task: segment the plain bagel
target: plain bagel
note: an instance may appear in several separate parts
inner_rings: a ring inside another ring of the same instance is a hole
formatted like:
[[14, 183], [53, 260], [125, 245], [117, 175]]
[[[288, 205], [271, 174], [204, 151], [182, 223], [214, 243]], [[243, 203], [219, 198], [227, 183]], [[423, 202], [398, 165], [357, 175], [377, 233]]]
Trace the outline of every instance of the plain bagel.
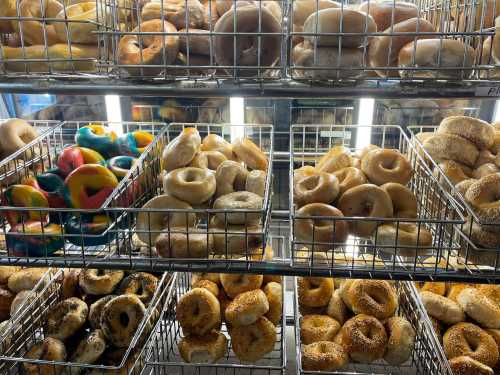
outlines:
[[437, 133], [442, 133], [453, 134], [464, 138], [475, 144], [478, 149], [482, 150], [490, 148], [493, 144], [495, 130], [493, 126], [482, 120], [466, 116], [449, 116], [442, 120], [437, 130]]
[[[0, 125], [0, 149], [4, 158], [16, 152], [38, 137], [38, 133], [34, 127], [24, 120], [20, 119], [10, 119]], [[29, 157], [32, 151], [28, 150], [25, 156]]]
[[391, 24], [397, 24], [401, 22], [418, 16], [418, 5], [406, 2], [389, 0], [383, 0], [379, 1], [367, 1], [361, 4], [357, 10], [370, 14], [377, 25], [377, 30], [381, 31], [390, 28]]

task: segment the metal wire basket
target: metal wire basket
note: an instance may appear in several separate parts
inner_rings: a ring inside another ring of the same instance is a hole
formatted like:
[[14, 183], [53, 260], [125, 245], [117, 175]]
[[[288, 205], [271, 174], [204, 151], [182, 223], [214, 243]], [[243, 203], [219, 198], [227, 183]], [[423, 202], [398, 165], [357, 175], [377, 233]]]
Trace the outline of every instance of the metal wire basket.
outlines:
[[[294, 201], [293, 188], [290, 194], [290, 213], [292, 260], [292, 267], [305, 271], [312, 270], [317, 274], [368, 277], [442, 277], [459, 278], [471, 276], [458, 270], [455, 263], [460, 247], [454, 238], [456, 229], [454, 225], [463, 223], [464, 219], [460, 214], [456, 203], [451, 196], [438, 182], [431, 170], [416, 152], [414, 146], [399, 126], [383, 125], [364, 126], [356, 125], [349, 126], [329, 125], [294, 125], [292, 129], [291, 136], [290, 185], [293, 186], [293, 169], [306, 165], [314, 165], [316, 159], [324, 154], [335, 145], [341, 145], [353, 151], [358, 150], [369, 143], [385, 148], [397, 149], [407, 157], [414, 171], [409, 184], [410, 190], [415, 193], [418, 208], [416, 219], [318, 216], [298, 216]], [[392, 243], [380, 243], [377, 229], [368, 238], [350, 235], [345, 242], [335, 242], [335, 231], [340, 221], [351, 223], [373, 223], [375, 227], [385, 223], [394, 223], [397, 232], [404, 224], [412, 223], [418, 227], [415, 247], [404, 245], [399, 241]], [[332, 237], [328, 240], [313, 238], [309, 240], [298, 239], [296, 226], [311, 219], [315, 229], [317, 220], [330, 223], [333, 227]], [[432, 243], [428, 246], [421, 245], [420, 238], [421, 228], [427, 228], [432, 234]], [[360, 139], [364, 140], [363, 145], [356, 141]]]
[[159, 317], [159, 312], [169, 305], [173, 291], [173, 277], [165, 272], [159, 280], [157, 288], [143, 318], [128, 347], [115, 365], [86, 364], [80, 363], [39, 360], [24, 358], [30, 347], [45, 337], [43, 328], [48, 314], [53, 306], [63, 300], [61, 280], [53, 279], [47, 288], [27, 307], [23, 313], [4, 334], [8, 339], [4, 339], [0, 344], [1, 353], [0, 358], [0, 366], [2, 373], [11, 375], [22, 373], [23, 364], [44, 365], [52, 371], [60, 371], [70, 375], [80, 374], [85, 370], [92, 374], [101, 375], [112, 373], [117, 373], [125, 375], [135, 375], [141, 373], [145, 362], [146, 346], [147, 340], [156, 327]]
[[[33, 207], [20, 207], [0, 206], [0, 213], [2, 217], [0, 224], [0, 233], [7, 238], [11, 237], [12, 242], [8, 245], [1, 249], [0, 263], [9, 264], [57, 265], [68, 265], [67, 261], [71, 259], [80, 263], [76, 266], [86, 263], [86, 257], [103, 257], [112, 252], [111, 239], [109, 232], [113, 224], [108, 217], [102, 217], [110, 223], [110, 227], [98, 235], [83, 232], [82, 228], [94, 215], [106, 215], [103, 209], [112, 202], [111, 197], [119, 192], [119, 187], [125, 184], [130, 175], [136, 172], [137, 168], [133, 166], [100, 208], [88, 209]], [[1, 163], [0, 186], [5, 186], [22, 183], [24, 178], [52, 171], [57, 168], [57, 158], [59, 154], [67, 145], [75, 143], [75, 134], [78, 129], [90, 123], [83, 121], [79, 122], [66, 122], [52, 127], [37, 139]], [[144, 130], [156, 134], [165, 125], [161, 123], [113, 123], [99, 121], [91, 123], [105, 125], [120, 130], [125, 133], [140, 130]], [[21, 219], [17, 225], [12, 229], [5, 217], [13, 214], [18, 215]], [[80, 230], [69, 230], [65, 225], [71, 220]], [[34, 222], [41, 229], [33, 231], [29, 228]], [[40, 244], [35, 250], [31, 243]], [[54, 227], [53, 223], [58, 230], [47, 230]], [[20, 243], [31, 244], [23, 247]], [[46, 217], [50, 219], [48, 228]], [[93, 240], [98, 238], [98, 246]]]
[[[273, 351], [267, 354], [256, 363], [246, 364], [240, 362], [232, 350], [232, 345], [230, 339], [226, 356], [214, 364], [185, 363], [179, 354], [178, 343], [182, 337], [182, 330], [177, 320], [175, 311], [179, 298], [190, 289], [191, 274], [187, 273], [176, 273], [175, 292], [168, 307], [163, 310], [160, 317], [162, 323], [159, 327], [159, 331], [149, 344], [154, 349], [145, 369], [155, 374], [205, 374], [209, 375], [235, 373], [248, 375], [261, 374], [277, 375], [285, 373], [286, 359], [285, 308], [283, 312], [281, 325], [277, 326], [277, 339]], [[221, 332], [229, 337], [227, 325], [223, 323]]]
[[[158, 267], [168, 270], [174, 264], [177, 270], [182, 267], [227, 265], [230, 261], [251, 262], [254, 256], [263, 256], [266, 245], [271, 205], [271, 177], [273, 154], [273, 127], [269, 125], [235, 125], [172, 123], [162, 130], [145, 153], [136, 173], [123, 185], [118, 188], [119, 193], [112, 197], [107, 213], [111, 216], [113, 222], [117, 223], [113, 230], [116, 237], [116, 261], [143, 267]], [[253, 210], [217, 210], [202, 206], [189, 209], [172, 209], [142, 208], [145, 203], [163, 192], [163, 179], [161, 163], [161, 157], [164, 147], [184, 129], [189, 127], [197, 128], [202, 138], [209, 134], [216, 134], [229, 141], [238, 137], [246, 137], [253, 141], [267, 156], [269, 160], [262, 208]], [[160, 259], [154, 247], [156, 237], [163, 233], [167, 235], [170, 243], [170, 234], [179, 234], [185, 236], [185, 252], [179, 254], [175, 253], [175, 249], [171, 249], [170, 257]], [[185, 226], [174, 227], [170, 224], [169, 215], [174, 212], [189, 215], [197, 214], [198, 224], [196, 228], [191, 228], [187, 220]], [[226, 218], [233, 213], [243, 214], [246, 218], [250, 215], [257, 217], [260, 224], [244, 224], [235, 226], [229, 225]], [[194, 232], [206, 238], [206, 244], [211, 242], [210, 236], [214, 235], [215, 248], [210, 250], [208, 246], [199, 251], [188, 239]], [[135, 189], [130, 205], [123, 206], [124, 199], [134, 184], [141, 184], [142, 189]], [[158, 228], [153, 215], [165, 217], [164, 227]], [[224, 220], [217, 225], [212, 225], [215, 215], [224, 215]], [[138, 215], [143, 215], [141, 228], [137, 226]]]
[[[308, 6], [299, 0], [290, 0], [289, 31], [288, 47], [290, 60], [288, 64], [290, 77], [296, 80], [326, 84], [340, 80], [349, 81], [364, 79], [418, 81], [440, 79], [450, 81], [477, 80], [498, 80], [498, 52], [491, 49], [491, 41], [495, 33], [494, 18], [500, 14], [494, 1], [443, 1], [421, 0], [412, 1], [400, 10], [401, 5], [386, 4], [382, 5], [372, 0], [355, 2], [354, 6], [343, 2], [338, 9], [323, 10], [332, 6], [324, 3], [320, 5], [319, 17], [314, 15], [320, 2], [311, 2]], [[456, 49], [457, 53], [450, 53], [451, 48]], [[373, 18], [365, 17], [368, 12]]]
[[324, 372], [303, 370], [301, 354], [302, 348], [300, 329], [300, 317], [296, 278], [295, 277], [294, 284], [295, 335], [297, 342], [296, 346], [297, 368], [297, 374], [334, 374], [343, 375], [366, 374], [380, 375], [387, 374], [399, 374], [403, 375], [412, 374], [438, 375], [451, 374], [445, 355], [439, 344], [434, 334], [433, 329], [424, 308], [420, 302], [415, 288], [411, 282], [403, 281], [396, 281], [394, 284], [399, 301], [399, 305], [395, 315], [406, 318], [412, 326], [415, 332], [415, 344], [413, 352], [409, 360], [398, 366], [392, 366], [381, 360], [368, 364], [355, 363], [350, 361], [346, 368], [338, 371]]
[[258, 2], [245, 11], [245, 15], [231, 11], [234, 1], [220, 2], [209, 0], [201, 2], [184, 0], [174, 4], [162, 1], [142, 4], [116, 0], [114, 8], [117, 13], [126, 12], [131, 15], [125, 19], [115, 19], [115, 26], [113, 30], [104, 32], [112, 39], [113, 67], [120, 78], [128, 78], [180, 80], [193, 79], [198, 80], [231, 78], [236, 79], [249, 79], [263, 81], [274, 80], [285, 77], [286, 45], [285, 40], [287, 1]]
[[[475, 226], [478, 226], [484, 230], [488, 231], [492, 231], [500, 225], [499, 221], [486, 221], [478, 216], [471, 204], [467, 202], [464, 196], [458, 192], [451, 180], [446, 176], [439, 165], [427, 152], [420, 141], [416, 137], [412, 137], [412, 141], [415, 145], [418, 152], [425, 156], [433, 169], [439, 171], [440, 175], [440, 182], [444, 188], [451, 192], [458, 204], [458, 208], [463, 216], [467, 218], [467, 222], [462, 225], [457, 225], [456, 236], [456, 240], [460, 246], [459, 253], [461, 257], [462, 267], [475, 269], [475, 273], [481, 274], [483, 278], [487, 278], [491, 280], [498, 280], [500, 277], [500, 244], [495, 247], [485, 247], [476, 242], [473, 232]], [[415, 135], [421, 132], [433, 132], [437, 130], [437, 125], [427, 126], [409, 126], [408, 129], [411, 134]]]

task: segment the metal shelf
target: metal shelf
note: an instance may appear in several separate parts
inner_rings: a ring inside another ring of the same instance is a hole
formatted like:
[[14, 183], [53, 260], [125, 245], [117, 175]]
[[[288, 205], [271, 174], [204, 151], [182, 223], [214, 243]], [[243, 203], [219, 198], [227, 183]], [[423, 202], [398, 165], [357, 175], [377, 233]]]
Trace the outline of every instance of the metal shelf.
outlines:
[[105, 94], [180, 97], [190, 98], [195, 97], [226, 97], [233, 96], [256, 97], [321, 98], [363, 97], [388, 98], [464, 98], [468, 97], [487, 98], [500, 96], [500, 81], [448, 81], [444, 80], [428, 81], [419, 81], [415, 80], [407, 81], [396, 79], [347, 81], [323, 86], [297, 82], [287, 79], [272, 81], [265, 81], [202, 80], [179, 81], [167, 82], [162, 80], [156, 81], [142, 81], [120, 80], [98, 77], [77, 79], [73, 78], [37, 78], [19, 78], [5, 79], [0, 82], [0, 92], [11, 93], [48, 93], [64, 95], [101, 95]]

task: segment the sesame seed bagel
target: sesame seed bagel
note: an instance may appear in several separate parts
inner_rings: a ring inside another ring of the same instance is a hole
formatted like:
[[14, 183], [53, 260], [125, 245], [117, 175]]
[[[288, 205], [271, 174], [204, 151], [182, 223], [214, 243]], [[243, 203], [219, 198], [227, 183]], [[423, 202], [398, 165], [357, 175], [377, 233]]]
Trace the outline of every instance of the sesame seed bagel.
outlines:
[[269, 304], [265, 294], [262, 290], [258, 289], [246, 292], [245, 292], [238, 295], [230, 302], [225, 311], [226, 322], [234, 326], [243, 326], [255, 323], [258, 319], [269, 311]]

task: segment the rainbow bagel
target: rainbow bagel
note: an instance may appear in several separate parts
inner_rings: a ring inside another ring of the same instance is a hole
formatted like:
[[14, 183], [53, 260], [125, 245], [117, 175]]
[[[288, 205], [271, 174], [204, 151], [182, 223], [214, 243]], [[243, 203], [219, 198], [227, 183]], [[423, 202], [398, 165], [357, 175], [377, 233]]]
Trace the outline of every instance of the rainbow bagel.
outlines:
[[78, 246], [95, 246], [107, 244], [115, 237], [111, 232], [105, 233], [111, 223], [107, 215], [97, 215], [89, 215], [73, 216], [65, 223], [66, 238], [72, 243]]
[[86, 147], [96, 151], [105, 156], [111, 156], [115, 150], [115, 143], [117, 138], [116, 133], [104, 126], [96, 124], [91, 124], [78, 129], [78, 130], [75, 136], [75, 141], [79, 147]]
[[42, 193], [46, 197], [50, 208], [66, 208], [67, 206], [64, 197], [64, 180], [60, 176], [56, 174], [51, 172], [47, 172], [36, 176], [31, 176], [26, 178], [22, 180], [23, 184], [31, 186]]
[[149, 144], [154, 140], [154, 136], [148, 132], [144, 131], [136, 131], [132, 132], [129, 132], [118, 138], [116, 143], [117, 147], [117, 151], [120, 155], [124, 155], [133, 156], [137, 157], [141, 155]]
[[119, 180], [123, 179], [127, 174], [137, 160], [136, 158], [129, 156], [117, 156], [112, 158], [107, 161], [107, 166], [115, 175]]
[[68, 205], [75, 208], [86, 209], [99, 209], [105, 201], [111, 194], [118, 184], [117, 177], [107, 168], [98, 164], [84, 164], [69, 174], [65, 181], [65, 198]]
[[[27, 185], [16, 184], [9, 187], [4, 191], [2, 203], [4, 206], [21, 207], [48, 208], [49, 204], [47, 198], [42, 192], [31, 186]], [[19, 211], [12, 210], [5, 213], [7, 219], [11, 226], [13, 226], [24, 221], [46, 221], [47, 215], [47, 211], [43, 210]]]
[[30, 221], [25, 223], [15, 224], [6, 235], [6, 241], [7, 249], [12, 252], [16, 256], [48, 256], [52, 254], [63, 247], [64, 243], [62, 227], [57, 224], [41, 223], [38, 221]]
[[84, 147], [74, 146], [69, 146], [64, 149], [59, 156], [57, 163], [58, 168], [61, 173], [66, 176], [74, 170], [80, 166], [84, 164], [100, 164], [105, 162], [105, 160], [100, 153], [92, 149]]

